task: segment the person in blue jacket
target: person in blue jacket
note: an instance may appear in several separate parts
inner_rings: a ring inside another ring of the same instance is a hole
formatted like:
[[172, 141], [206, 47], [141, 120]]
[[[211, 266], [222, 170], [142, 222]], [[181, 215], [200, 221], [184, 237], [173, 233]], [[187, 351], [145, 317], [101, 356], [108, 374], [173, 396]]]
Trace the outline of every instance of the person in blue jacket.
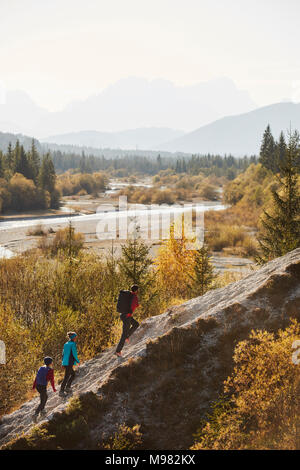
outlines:
[[73, 370], [73, 366], [80, 363], [77, 354], [77, 346], [76, 348], [77, 334], [74, 332], [68, 332], [67, 335], [68, 341], [64, 345], [63, 350], [62, 361], [62, 365], [65, 369], [65, 375], [62, 383], [60, 389], [59, 395], [63, 397], [67, 394], [72, 393], [71, 385], [75, 377], [75, 371]]

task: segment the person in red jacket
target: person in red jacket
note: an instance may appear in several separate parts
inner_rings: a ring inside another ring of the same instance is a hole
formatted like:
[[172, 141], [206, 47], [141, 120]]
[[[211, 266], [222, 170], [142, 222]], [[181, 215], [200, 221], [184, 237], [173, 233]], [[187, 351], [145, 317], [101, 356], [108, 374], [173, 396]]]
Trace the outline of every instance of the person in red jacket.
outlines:
[[33, 419], [36, 423], [39, 413], [43, 417], [47, 414], [44, 410], [48, 398], [47, 391], [47, 386], [50, 381], [53, 391], [56, 392], [54, 380], [54, 372], [52, 368], [53, 361], [51, 357], [44, 357], [44, 366], [42, 366], [38, 369], [36, 377], [33, 385], [33, 389], [36, 389], [40, 395], [40, 403], [35, 412]]
[[116, 350], [115, 354], [120, 357], [123, 356], [121, 352], [125, 342], [129, 342], [129, 338], [139, 326], [139, 322], [133, 318], [133, 314], [137, 307], [139, 307], [138, 296], [137, 297], [138, 291], [138, 286], [134, 284], [131, 288], [132, 299], [131, 302], [131, 311], [127, 313], [123, 313], [119, 316], [123, 323], [123, 328], [122, 335]]

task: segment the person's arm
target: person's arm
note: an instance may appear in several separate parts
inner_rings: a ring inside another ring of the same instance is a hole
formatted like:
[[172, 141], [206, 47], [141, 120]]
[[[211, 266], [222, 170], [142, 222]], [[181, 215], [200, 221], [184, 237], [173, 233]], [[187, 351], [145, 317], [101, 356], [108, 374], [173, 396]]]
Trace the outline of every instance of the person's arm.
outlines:
[[36, 378], [35, 378], [32, 389], [34, 390], [36, 387]]
[[48, 381], [46, 382], [50, 381], [53, 391], [56, 392], [54, 380], [54, 373], [53, 369], [50, 369], [47, 374], [46, 380]]
[[80, 362], [77, 355], [77, 347], [75, 342], [73, 342], [72, 345], [72, 352], [74, 359], [76, 363], [80, 364]]

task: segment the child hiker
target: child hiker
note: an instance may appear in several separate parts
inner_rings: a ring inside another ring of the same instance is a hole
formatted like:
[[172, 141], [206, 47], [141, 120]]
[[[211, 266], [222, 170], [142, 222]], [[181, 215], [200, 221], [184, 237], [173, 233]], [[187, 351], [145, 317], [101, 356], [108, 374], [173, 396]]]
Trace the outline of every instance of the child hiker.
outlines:
[[52, 386], [54, 392], [56, 392], [54, 381], [54, 372], [52, 368], [53, 361], [51, 357], [44, 357], [44, 365], [39, 368], [33, 385], [33, 389], [36, 389], [40, 395], [40, 403], [35, 412], [33, 419], [36, 423], [39, 413], [43, 418], [46, 414], [46, 411], [44, 409], [48, 398], [47, 391], [47, 386], [49, 381]]
[[77, 354], [77, 346], [76, 348], [77, 334], [74, 332], [68, 332], [67, 335], [68, 341], [64, 345], [63, 350], [62, 361], [62, 365], [65, 369], [65, 375], [62, 383], [60, 389], [59, 396], [64, 397], [68, 394], [72, 393], [71, 385], [75, 377], [75, 372], [72, 367], [76, 364], [80, 364]]

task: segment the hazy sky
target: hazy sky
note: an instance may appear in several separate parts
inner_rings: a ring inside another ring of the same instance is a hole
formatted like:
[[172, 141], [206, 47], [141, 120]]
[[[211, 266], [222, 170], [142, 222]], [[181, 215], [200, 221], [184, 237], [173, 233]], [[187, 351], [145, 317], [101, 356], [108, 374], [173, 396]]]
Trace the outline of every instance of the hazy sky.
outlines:
[[58, 110], [71, 100], [84, 98], [125, 77], [132, 76], [169, 79], [179, 86], [223, 76], [233, 79], [238, 87], [248, 90], [258, 106], [268, 104], [288, 98], [300, 102], [300, 56], [299, 52], [300, 34], [299, 20], [300, 0], [0, 0], [0, 80], [9, 89], [21, 89], [27, 91], [38, 104], [52, 110]]

